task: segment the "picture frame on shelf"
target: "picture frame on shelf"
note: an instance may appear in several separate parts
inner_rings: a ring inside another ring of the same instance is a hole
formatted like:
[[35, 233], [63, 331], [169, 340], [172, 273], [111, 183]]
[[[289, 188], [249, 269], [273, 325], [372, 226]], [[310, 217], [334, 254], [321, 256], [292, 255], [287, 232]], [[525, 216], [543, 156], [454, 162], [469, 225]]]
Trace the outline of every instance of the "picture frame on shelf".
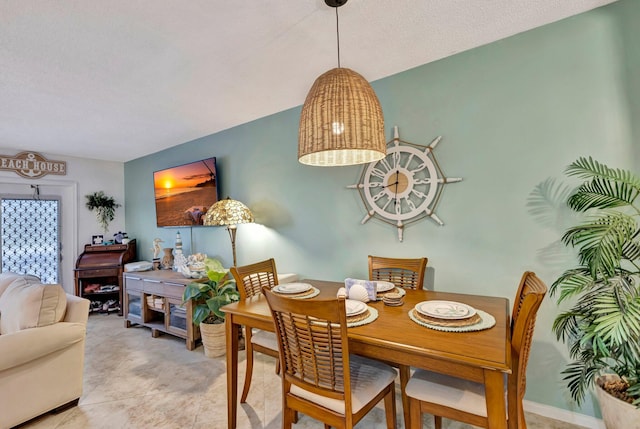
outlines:
[[102, 235], [93, 235], [92, 238], [92, 245], [102, 245], [104, 242], [104, 236]]

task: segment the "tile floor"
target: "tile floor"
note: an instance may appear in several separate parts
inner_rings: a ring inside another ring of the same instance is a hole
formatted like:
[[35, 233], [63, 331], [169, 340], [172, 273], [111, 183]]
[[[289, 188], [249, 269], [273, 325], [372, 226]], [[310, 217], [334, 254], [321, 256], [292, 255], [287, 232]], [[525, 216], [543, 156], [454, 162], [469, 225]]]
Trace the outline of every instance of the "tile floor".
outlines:
[[[116, 315], [91, 314], [89, 318], [86, 349], [84, 391], [78, 406], [56, 415], [49, 414], [22, 425], [21, 429], [96, 429], [103, 428], [162, 429], [181, 428], [196, 429], [227, 428], [225, 358], [205, 358], [201, 346], [191, 352], [186, 349], [183, 340], [167, 335], [153, 339], [149, 329], [141, 327], [124, 328], [123, 318]], [[252, 384], [247, 403], [239, 408], [238, 429], [255, 429], [262, 428], [277, 429], [281, 427], [281, 414], [280, 381], [274, 370], [274, 359], [257, 353]], [[579, 427], [532, 414], [527, 414], [528, 429], [577, 429]], [[384, 411], [381, 404], [358, 424], [357, 428], [384, 428]], [[323, 424], [302, 415], [295, 429], [323, 428]], [[465, 429], [471, 426], [445, 420], [445, 429]], [[398, 428], [403, 428], [400, 395], [397, 391]], [[241, 352], [240, 381], [244, 380], [244, 352]], [[432, 416], [425, 416], [424, 428], [432, 428]]]

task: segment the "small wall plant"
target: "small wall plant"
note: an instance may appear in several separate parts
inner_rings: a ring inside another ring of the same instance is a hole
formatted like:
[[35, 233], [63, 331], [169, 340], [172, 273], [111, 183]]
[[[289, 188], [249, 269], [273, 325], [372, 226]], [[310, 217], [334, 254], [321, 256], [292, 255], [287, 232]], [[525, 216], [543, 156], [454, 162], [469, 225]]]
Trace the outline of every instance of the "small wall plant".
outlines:
[[91, 194], [85, 195], [86, 200], [86, 207], [91, 211], [95, 211], [97, 219], [105, 234], [108, 232], [108, 224], [115, 219], [115, 209], [121, 206], [121, 205], [117, 203], [113, 197], [108, 196], [102, 191], [98, 191]]

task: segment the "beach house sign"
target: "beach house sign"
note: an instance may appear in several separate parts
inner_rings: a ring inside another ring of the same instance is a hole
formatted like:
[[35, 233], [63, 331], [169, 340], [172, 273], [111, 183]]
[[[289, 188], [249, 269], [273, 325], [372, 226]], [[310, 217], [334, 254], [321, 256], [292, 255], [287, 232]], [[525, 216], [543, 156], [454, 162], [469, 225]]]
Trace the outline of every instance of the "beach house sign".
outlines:
[[9, 171], [13, 171], [24, 178], [35, 179], [42, 177], [48, 174], [59, 175], [66, 175], [66, 161], [56, 161], [48, 160], [39, 153], [29, 152], [21, 152], [14, 156], [0, 155], [0, 170]]

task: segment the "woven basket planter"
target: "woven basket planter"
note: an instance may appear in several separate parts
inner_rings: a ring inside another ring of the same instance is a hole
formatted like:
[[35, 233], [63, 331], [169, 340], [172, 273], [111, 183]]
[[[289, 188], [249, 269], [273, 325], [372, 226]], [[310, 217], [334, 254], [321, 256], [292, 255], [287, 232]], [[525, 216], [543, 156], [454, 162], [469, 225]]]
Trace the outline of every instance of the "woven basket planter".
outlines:
[[226, 348], [225, 323], [216, 324], [200, 323], [199, 327], [200, 327], [201, 336], [205, 354], [208, 357], [218, 357], [225, 354]]

